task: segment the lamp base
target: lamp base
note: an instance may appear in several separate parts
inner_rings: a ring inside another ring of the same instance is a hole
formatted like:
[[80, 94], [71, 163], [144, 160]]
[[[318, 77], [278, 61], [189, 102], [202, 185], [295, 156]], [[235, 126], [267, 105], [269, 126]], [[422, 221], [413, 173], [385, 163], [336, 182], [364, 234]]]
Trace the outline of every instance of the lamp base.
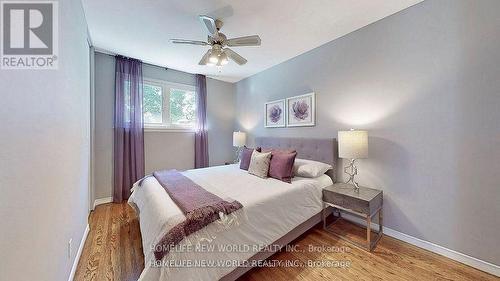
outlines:
[[355, 180], [355, 175], [357, 175], [357, 168], [355, 164], [355, 160], [357, 159], [351, 159], [349, 165], [344, 168], [344, 172], [348, 175], [349, 175], [349, 179], [346, 182], [346, 184], [352, 184], [355, 192], [359, 192], [359, 186], [357, 182]]
[[242, 147], [237, 147], [236, 153], [235, 156], [234, 164], [235, 164], [239, 163], [240, 159], [240, 155], [242, 150]]

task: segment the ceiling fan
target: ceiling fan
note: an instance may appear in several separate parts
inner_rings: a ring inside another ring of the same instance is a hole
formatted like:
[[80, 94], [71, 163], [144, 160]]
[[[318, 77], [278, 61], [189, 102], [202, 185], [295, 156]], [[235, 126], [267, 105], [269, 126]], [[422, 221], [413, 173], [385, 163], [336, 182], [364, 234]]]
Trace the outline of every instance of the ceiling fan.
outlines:
[[204, 55], [198, 65], [220, 66], [228, 64], [228, 57], [240, 65], [247, 63], [247, 60], [228, 47], [253, 46], [261, 46], [261, 38], [257, 35], [247, 36], [229, 39], [224, 34], [219, 31], [223, 25], [223, 23], [220, 19], [215, 19], [205, 15], [200, 15], [199, 18], [202, 23], [205, 27], [208, 33], [207, 42], [202, 41], [179, 39], [171, 39], [170, 42], [177, 44], [185, 44], [205, 46], [212, 46]]

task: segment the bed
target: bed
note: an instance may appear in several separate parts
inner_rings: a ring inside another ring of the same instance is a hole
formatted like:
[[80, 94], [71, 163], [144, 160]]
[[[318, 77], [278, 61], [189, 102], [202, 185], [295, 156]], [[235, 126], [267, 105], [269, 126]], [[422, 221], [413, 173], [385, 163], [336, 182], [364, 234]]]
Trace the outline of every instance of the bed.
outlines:
[[[221, 231], [220, 226], [215, 222], [207, 226], [202, 230], [184, 239], [179, 246], [186, 251], [173, 251], [163, 259], [174, 262], [166, 266], [154, 267], [153, 247], [164, 233], [182, 220], [182, 213], [154, 177], [146, 178], [139, 187], [135, 184], [129, 202], [138, 212], [145, 260], [145, 268], [138, 280], [145, 281], [172, 280], [235, 280], [251, 268], [252, 261], [266, 259], [282, 246], [287, 244], [321, 220], [322, 202], [322, 189], [335, 181], [335, 143], [333, 139], [278, 138], [261, 137], [255, 139], [255, 145], [267, 148], [296, 149], [298, 158], [314, 160], [331, 164], [334, 168], [326, 174], [314, 179], [295, 177], [290, 184], [271, 178], [263, 179], [249, 174], [244, 170], [239, 169], [238, 165], [227, 165], [186, 171], [182, 174], [210, 192], [222, 197], [229, 197], [242, 203], [244, 207], [233, 213], [236, 225]], [[201, 243], [210, 247], [192, 247]]]

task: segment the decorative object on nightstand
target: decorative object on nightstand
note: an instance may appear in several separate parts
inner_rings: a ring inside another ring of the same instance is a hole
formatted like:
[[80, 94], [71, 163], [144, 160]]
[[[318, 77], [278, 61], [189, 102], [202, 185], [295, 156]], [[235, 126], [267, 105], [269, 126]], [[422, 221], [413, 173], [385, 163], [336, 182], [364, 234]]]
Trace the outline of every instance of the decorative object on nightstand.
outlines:
[[[354, 191], [351, 185], [344, 183], [337, 183], [323, 189], [323, 199], [324, 207], [322, 215], [324, 229], [340, 238], [360, 247], [370, 251], [375, 247], [377, 243], [383, 235], [383, 214], [382, 210], [383, 206], [383, 192], [380, 190], [364, 187], [359, 187], [359, 191]], [[338, 213], [338, 218], [341, 218], [341, 212], [344, 211], [356, 216], [366, 219], [366, 244], [362, 245], [330, 230], [326, 222], [326, 206], [332, 206]], [[376, 236], [372, 241], [371, 236], [371, 224], [372, 218], [378, 213], [378, 219], [379, 229]]]
[[235, 160], [234, 163], [238, 163], [240, 159], [240, 157], [241, 149], [245, 146], [246, 142], [246, 133], [238, 131], [239, 132], [233, 132], [233, 146], [236, 147], [237, 147]]
[[356, 130], [352, 129], [349, 131], [339, 131], [338, 134], [339, 156], [341, 158], [350, 159], [350, 163], [344, 169], [344, 171], [349, 177], [347, 184], [353, 184], [355, 192], [359, 190], [359, 186], [355, 179], [355, 175], [357, 175], [357, 168], [355, 165], [355, 160], [369, 157], [368, 156], [368, 131]]

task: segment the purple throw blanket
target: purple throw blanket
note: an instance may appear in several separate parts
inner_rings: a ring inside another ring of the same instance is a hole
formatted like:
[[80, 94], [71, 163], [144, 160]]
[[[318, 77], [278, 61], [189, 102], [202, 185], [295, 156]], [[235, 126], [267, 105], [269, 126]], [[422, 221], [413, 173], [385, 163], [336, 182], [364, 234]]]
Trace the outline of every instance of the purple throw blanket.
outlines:
[[187, 236], [201, 229], [220, 218], [219, 213], [222, 212], [227, 215], [243, 207], [240, 202], [236, 201], [229, 202], [206, 190], [175, 170], [165, 170], [152, 173], [153, 175], [184, 214], [186, 219], [169, 230], [156, 246], [154, 253], [156, 260], [161, 260], [169, 251], [171, 247], [177, 245]]

